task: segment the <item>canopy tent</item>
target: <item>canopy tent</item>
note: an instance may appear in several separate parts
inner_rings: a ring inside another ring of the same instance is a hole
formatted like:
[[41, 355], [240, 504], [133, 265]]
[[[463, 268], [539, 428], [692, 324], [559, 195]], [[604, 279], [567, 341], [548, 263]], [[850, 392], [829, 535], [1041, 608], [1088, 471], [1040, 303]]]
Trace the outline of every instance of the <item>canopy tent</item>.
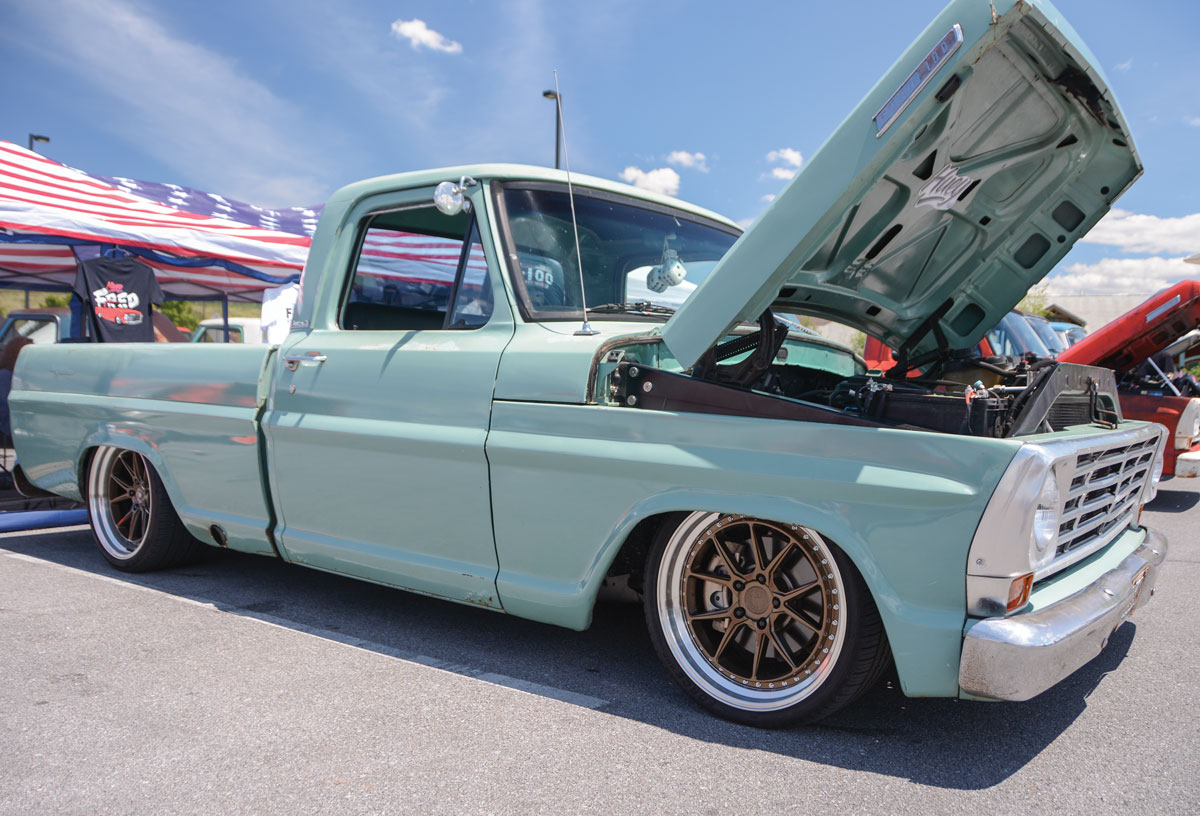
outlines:
[[69, 167], [11, 143], [0, 140], [0, 288], [69, 292], [74, 281], [77, 258], [94, 257], [107, 247], [118, 246], [135, 255], [153, 268], [166, 297], [177, 299], [216, 298], [239, 301], [260, 301], [263, 290], [299, 281], [321, 207], [266, 209], [190, 188], [94, 175]]
[[[9, 142], [0, 141], [0, 288], [67, 292], [74, 282], [77, 264], [114, 245], [132, 253], [154, 269], [163, 293], [170, 299], [220, 299], [226, 301], [260, 301], [265, 290], [299, 281], [322, 206], [268, 209], [187, 187], [95, 175], [59, 163]], [[455, 281], [463, 240], [400, 229], [373, 228], [367, 231], [356, 269], [362, 286], [380, 291], [382, 300], [426, 298], [432, 293], [446, 294]], [[486, 266], [481, 245], [472, 244], [463, 283], [479, 287], [484, 281]]]

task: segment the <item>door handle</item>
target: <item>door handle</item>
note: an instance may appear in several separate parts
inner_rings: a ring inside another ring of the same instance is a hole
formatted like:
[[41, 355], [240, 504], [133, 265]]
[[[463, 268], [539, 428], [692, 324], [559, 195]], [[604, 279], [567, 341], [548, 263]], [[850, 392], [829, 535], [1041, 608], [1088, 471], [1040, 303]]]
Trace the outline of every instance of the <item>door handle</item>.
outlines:
[[303, 355], [289, 355], [284, 357], [284, 361], [287, 367], [291, 371], [295, 371], [300, 363], [322, 363], [327, 360], [327, 356], [317, 351], [310, 351]]

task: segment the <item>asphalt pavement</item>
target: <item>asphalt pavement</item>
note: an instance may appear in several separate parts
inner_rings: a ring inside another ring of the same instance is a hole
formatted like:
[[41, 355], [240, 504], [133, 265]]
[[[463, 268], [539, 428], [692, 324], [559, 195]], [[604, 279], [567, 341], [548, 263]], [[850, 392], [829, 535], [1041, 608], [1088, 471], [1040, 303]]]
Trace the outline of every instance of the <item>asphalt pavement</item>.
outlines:
[[676, 689], [653, 656], [638, 606], [604, 603], [591, 630], [579, 633], [336, 577], [254, 556], [222, 552], [200, 566], [132, 577], [109, 569], [84, 528], [0, 535], [0, 814], [319, 813], [604, 814], [877, 813], [1200, 813], [1200, 739], [1196, 679], [1200, 674], [1200, 627], [1192, 592], [1200, 583], [1200, 480], [1168, 480], [1143, 520], [1167, 534], [1171, 549], [1154, 598], [1116, 631], [1104, 653], [1058, 686], [1026, 704], [907, 699], [888, 680], [849, 709], [817, 726], [768, 733], [727, 723], [702, 712]]

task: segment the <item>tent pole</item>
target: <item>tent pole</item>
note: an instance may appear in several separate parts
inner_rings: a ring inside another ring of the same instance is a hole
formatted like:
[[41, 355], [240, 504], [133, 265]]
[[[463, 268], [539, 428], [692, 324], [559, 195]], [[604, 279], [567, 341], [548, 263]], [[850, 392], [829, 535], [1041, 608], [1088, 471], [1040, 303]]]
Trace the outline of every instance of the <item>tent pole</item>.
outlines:
[[230, 341], [229, 312], [229, 302], [228, 293], [222, 292], [222, 312], [224, 331], [224, 341], [227, 345]]

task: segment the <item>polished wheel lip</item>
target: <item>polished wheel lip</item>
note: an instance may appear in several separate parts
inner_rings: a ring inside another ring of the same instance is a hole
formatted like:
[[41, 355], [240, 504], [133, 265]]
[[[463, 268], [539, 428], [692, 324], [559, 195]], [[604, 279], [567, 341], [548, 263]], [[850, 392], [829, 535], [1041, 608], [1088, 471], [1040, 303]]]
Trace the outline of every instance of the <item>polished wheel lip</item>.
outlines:
[[[736, 709], [753, 712], [770, 712], [786, 709], [808, 698], [822, 686], [836, 664], [845, 640], [846, 619], [845, 584], [828, 545], [815, 531], [797, 525], [781, 524], [744, 516], [697, 512], [690, 515], [676, 528], [666, 545], [657, 579], [656, 605], [662, 632], [676, 663], [693, 683], [713, 699]], [[760, 524], [790, 536], [803, 545], [806, 557], [817, 556], [816, 561], [829, 577], [822, 580], [822, 591], [827, 597], [821, 634], [827, 644], [813, 667], [806, 662], [797, 682], [750, 681], [722, 669], [695, 636], [685, 603], [684, 586], [690, 555], [701, 541], [722, 529], [744, 523]]]
[[112, 448], [105, 448], [97, 453], [89, 475], [88, 506], [97, 539], [107, 554], [118, 560], [128, 560], [138, 554], [146, 543], [152, 518], [151, 493], [148, 464], [143, 456], [135, 451]]

